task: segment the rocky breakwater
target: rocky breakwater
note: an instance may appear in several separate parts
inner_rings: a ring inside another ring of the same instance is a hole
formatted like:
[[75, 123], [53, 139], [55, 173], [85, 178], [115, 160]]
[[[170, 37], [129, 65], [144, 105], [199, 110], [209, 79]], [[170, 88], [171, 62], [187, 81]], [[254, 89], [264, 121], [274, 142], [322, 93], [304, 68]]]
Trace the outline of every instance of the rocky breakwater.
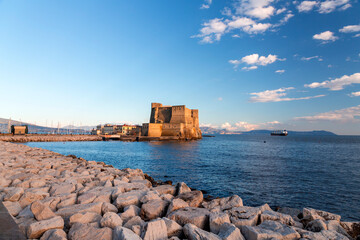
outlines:
[[5, 134], [7, 135], [0, 135], [0, 141], [11, 142], [25, 143], [26, 142], [58, 142], [77, 141], [102, 141], [101, 137], [97, 135], [66, 135], [38, 134], [16, 135], [11, 135]]
[[302, 210], [283, 208], [273, 211], [267, 204], [257, 207], [244, 206], [241, 198], [237, 195], [205, 202], [202, 192], [190, 189], [184, 182], [173, 185], [158, 185], [149, 177], [140, 170], [127, 169], [119, 170], [103, 163], [88, 161], [74, 157], [68, 157], [46, 150], [4, 142], [0, 142], [0, 198], [22, 231], [28, 239], [91, 240], [109, 239], [132, 240], [146, 240], [187, 239], [191, 240], [280, 239], [288, 240], [297, 239], [354, 239], [359, 233], [359, 222], [342, 222], [339, 215], [308, 208]]

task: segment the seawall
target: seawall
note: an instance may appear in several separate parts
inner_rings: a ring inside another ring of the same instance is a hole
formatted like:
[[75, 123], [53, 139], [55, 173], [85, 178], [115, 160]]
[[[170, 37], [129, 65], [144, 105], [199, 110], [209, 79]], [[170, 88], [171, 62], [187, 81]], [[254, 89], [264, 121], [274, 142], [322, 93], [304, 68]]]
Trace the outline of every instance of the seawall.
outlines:
[[308, 208], [298, 209], [284, 207], [274, 211], [267, 204], [256, 207], [245, 206], [241, 198], [237, 195], [206, 201], [201, 191], [193, 190], [184, 183], [178, 183], [174, 185], [159, 185], [139, 169], [118, 169], [100, 162], [89, 161], [73, 156], [66, 156], [43, 149], [0, 141], [0, 199], [28, 239], [73, 239], [143, 239], [147, 240], [178, 239], [221, 239], [225, 240], [236, 239], [352, 239], [360, 234], [360, 222], [343, 222], [340, 215]]
[[4, 135], [0, 135], [0, 141], [11, 142], [23, 143], [26, 142], [56, 142], [77, 141], [100, 141], [103, 139], [99, 136], [95, 135], [61, 135], [53, 134], [55, 135], [49, 134], [32, 134], [20, 135], [16, 135], [2, 134]]

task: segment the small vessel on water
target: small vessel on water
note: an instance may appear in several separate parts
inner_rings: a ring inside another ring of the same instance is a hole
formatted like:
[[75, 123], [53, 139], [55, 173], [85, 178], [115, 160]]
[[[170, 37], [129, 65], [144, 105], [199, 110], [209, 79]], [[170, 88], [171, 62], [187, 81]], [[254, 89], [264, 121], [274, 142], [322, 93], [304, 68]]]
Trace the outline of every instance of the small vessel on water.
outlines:
[[272, 132], [271, 131], [271, 136], [287, 136], [288, 134], [289, 133], [285, 130], [276, 130]]

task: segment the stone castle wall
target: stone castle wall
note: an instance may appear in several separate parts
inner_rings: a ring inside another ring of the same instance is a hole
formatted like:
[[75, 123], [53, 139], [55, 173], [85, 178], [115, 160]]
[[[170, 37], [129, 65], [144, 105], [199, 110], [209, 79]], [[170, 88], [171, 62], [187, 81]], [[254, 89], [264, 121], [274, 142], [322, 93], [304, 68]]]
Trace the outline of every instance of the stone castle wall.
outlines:
[[172, 136], [176, 136], [183, 139], [196, 139], [201, 138], [201, 132], [199, 126], [199, 115], [197, 109], [188, 109], [185, 105], [171, 106], [164, 106], [160, 103], [151, 103], [152, 110], [151, 108], [150, 122], [143, 124], [142, 135], [151, 137]]

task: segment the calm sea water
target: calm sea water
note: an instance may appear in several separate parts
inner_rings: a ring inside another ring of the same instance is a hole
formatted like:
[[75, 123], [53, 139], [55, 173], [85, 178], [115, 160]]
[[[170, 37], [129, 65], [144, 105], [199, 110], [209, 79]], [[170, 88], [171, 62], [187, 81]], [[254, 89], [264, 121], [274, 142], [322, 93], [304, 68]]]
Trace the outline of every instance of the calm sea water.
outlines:
[[101, 161], [119, 168], [140, 168], [146, 173], [158, 180], [171, 180], [175, 182], [185, 181], [190, 187], [206, 191], [210, 195], [219, 197], [237, 194], [243, 199], [245, 205], [256, 206], [267, 203], [271, 206], [286, 206], [298, 208], [309, 207], [328, 211], [342, 215], [343, 219], [352, 220], [360, 220], [360, 137], [350, 136], [328, 136], [324, 137], [306, 136], [290, 136], [284, 137], [233, 135], [228, 135], [188, 142], [116, 142], [52, 142], [28, 143], [27, 145], [51, 150], [65, 155], [72, 154], [90, 160]]

